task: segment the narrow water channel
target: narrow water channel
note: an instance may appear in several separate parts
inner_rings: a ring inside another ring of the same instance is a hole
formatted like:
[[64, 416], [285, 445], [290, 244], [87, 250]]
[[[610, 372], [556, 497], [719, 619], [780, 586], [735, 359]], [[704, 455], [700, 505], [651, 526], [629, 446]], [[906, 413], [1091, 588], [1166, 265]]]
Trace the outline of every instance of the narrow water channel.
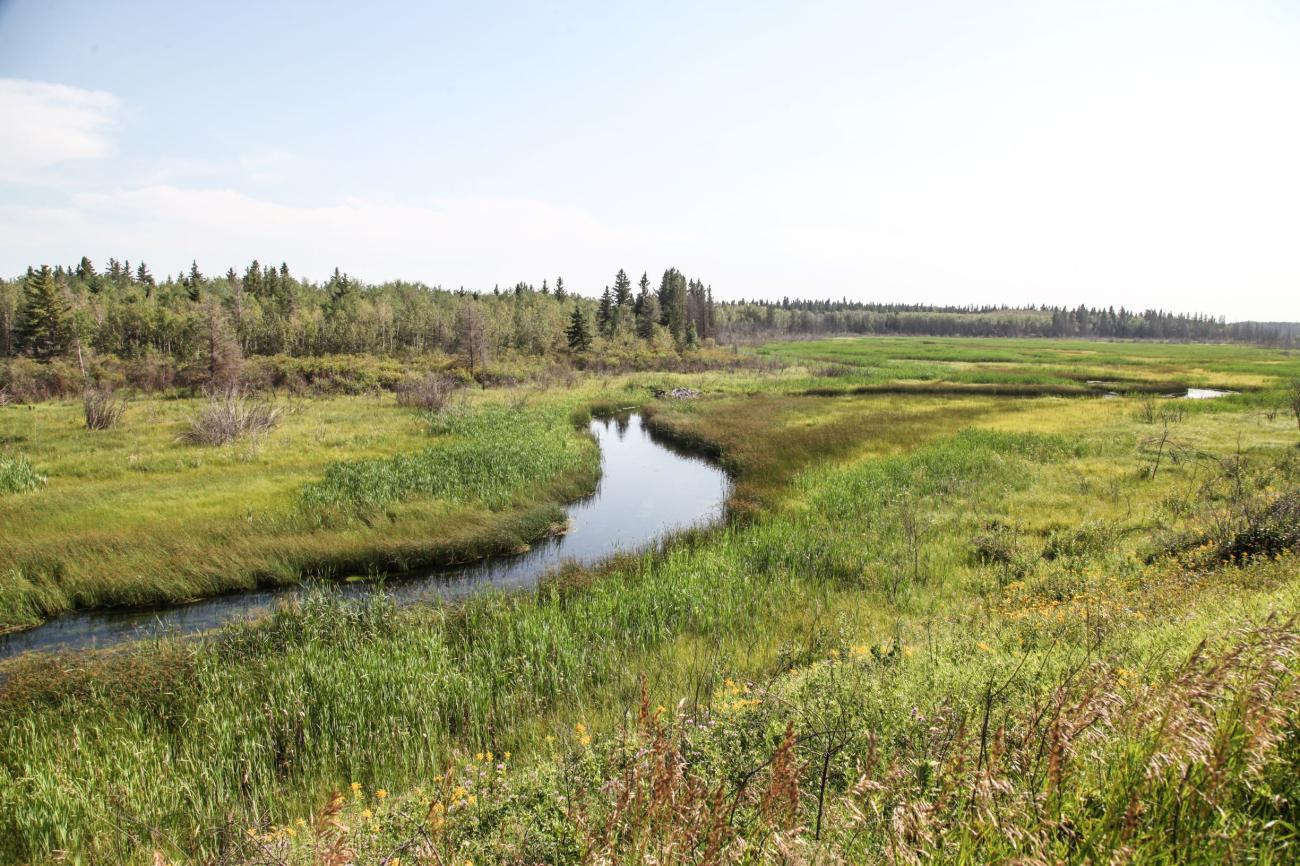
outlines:
[[[406, 575], [388, 580], [383, 588], [400, 603], [461, 598], [489, 588], [516, 589], [534, 585], [541, 577], [567, 561], [591, 565], [614, 554], [643, 548], [669, 533], [721, 520], [730, 488], [728, 476], [714, 464], [655, 438], [636, 413], [615, 418], [592, 420], [590, 428], [601, 449], [602, 475], [595, 494], [568, 506], [569, 530], [564, 535], [539, 541], [526, 553], [492, 557], [464, 566]], [[153, 610], [98, 610], [66, 614], [33, 629], [0, 636], [0, 660], [25, 652], [99, 648], [164, 633], [188, 634], [212, 629], [232, 621], [258, 616], [302, 589], [291, 587], [210, 598], [185, 605]], [[354, 596], [374, 592], [377, 585], [367, 582], [343, 583], [341, 591]]]

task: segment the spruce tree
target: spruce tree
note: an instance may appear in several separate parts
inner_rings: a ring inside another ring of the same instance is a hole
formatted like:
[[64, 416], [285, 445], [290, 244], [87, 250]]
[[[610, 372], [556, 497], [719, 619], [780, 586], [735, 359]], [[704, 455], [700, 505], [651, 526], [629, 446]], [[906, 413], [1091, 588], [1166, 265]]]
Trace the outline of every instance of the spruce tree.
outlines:
[[616, 276], [614, 284], [614, 299], [616, 306], [623, 308], [630, 304], [632, 299], [631, 287], [631, 283], [624, 270], [620, 269]]
[[608, 336], [612, 329], [614, 319], [613, 312], [613, 302], [610, 287], [606, 286], [599, 302], [596, 316], [597, 330], [603, 335]]
[[555, 299], [562, 301], [567, 298], [568, 294], [564, 286], [564, 282], [562, 277], [557, 277], [554, 292]]
[[38, 359], [46, 360], [61, 354], [67, 350], [72, 341], [73, 331], [69, 306], [49, 266], [42, 266], [39, 272], [29, 272], [24, 285], [24, 304], [17, 325], [18, 346]]
[[646, 291], [643, 301], [640, 301], [640, 308], [637, 312], [636, 326], [637, 334], [640, 338], [648, 340], [654, 337], [654, 328], [659, 324], [660, 312], [657, 298]]
[[676, 268], [671, 268], [664, 272], [658, 294], [660, 308], [660, 323], [666, 325], [679, 347], [685, 338], [685, 329], [687, 317], [687, 280]]
[[193, 302], [198, 302], [201, 297], [201, 291], [203, 276], [197, 267], [197, 261], [192, 259], [192, 264], [188, 275], [183, 281], [188, 293], [189, 299]]
[[145, 262], [141, 261], [136, 271], [136, 282], [152, 287], [155, 283], [154, 277], [150, 272]]
[[256, 298], [262, 299], [264, 296], [264, 288], [262, 276], [262, 269], [258, 260], [253, 260], [245, 271], [243, 281], [245, 291], [249, 294]]
[[686, 348], [690, 350], [698, 349], [699, 345], [699, 340], [697, 330], [694, 321], [690, 321], [687, 326], [685, 337]]
[[566, 333], [569, 348], [577, 352], [587, 351], [591, 347], [592, 337], [589, 323], [579, 303], [576, 303]]

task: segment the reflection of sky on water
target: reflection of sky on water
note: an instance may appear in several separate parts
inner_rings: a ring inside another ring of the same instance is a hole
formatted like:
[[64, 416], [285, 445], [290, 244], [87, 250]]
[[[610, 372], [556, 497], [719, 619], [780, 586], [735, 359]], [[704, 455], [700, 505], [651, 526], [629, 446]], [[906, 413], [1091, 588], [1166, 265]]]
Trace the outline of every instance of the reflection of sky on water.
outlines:
[[[526, 553], [489, 559], [466, 566], [406, 576], [388, 581], [387, 591], [403, 603], [439, 598], [461, 598], [487, 587], [506, 589], [528, 587], [566, 560], [590, 565], [615, 553], [643, 548], [668, 532], [721, 518], [730, 485], [725, 473], [707, 461], [654, 442], [637, 414], [609, 420], [592, 420], [591, 429], [602, 447], [602, 476], [595, 494], [569, 506], [570, 528], [566, 535], [541, 541]], [[185, 633], [202, 631], [265, 611], [271, 604], [300, 590], [291, 588], [218, 597], [164, 610], [142, 611], [93, 611], [67, 614], [31, 630], [0, 636], [0, 659], [26, 651], [99, 647], [170, 631]], [[342, 592], [356, 596], [374, 590], [368, 583], [344, 584]]]

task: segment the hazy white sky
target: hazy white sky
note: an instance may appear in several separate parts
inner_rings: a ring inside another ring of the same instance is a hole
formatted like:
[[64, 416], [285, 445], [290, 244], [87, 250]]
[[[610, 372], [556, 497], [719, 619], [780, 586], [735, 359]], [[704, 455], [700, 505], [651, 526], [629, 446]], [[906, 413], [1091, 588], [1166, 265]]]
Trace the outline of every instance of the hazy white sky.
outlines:
[[1082, 303], [1209, 312], [1235, 318], [1300, 319], [1300, 2], [910, 2], [402, 3], [80, 2], [0, 0], [0, 273], [18, 274], [30, 263], [142, 257], [159, 273], [179, 271], [193, 258], [210, 274], [258, 257], [319, 278], [337, 266], [367, 279], [405, 278], [478, 288], [561, 275], [577, 290], [597, 292], [618, 268], [655, 273], [671, 265], [711, 283], [719, 297], [800, 296], [966, 303]]

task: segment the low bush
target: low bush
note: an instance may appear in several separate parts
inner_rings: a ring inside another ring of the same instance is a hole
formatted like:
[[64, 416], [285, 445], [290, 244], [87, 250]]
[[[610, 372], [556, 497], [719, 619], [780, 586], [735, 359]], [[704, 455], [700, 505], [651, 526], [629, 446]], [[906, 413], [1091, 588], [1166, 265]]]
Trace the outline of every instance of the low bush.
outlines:
[[1287, 551], [1300, 549], [1300, 489], [1276, 497], [1265, 505], [1246, 510], [1243, 526], [1220, 551], [1220, 558], [1227, 560], [1240, 560], [1257, 556], [1272, 557]]
[[108, 430], [117, 426], [125, 413], [127, 405], [124, 399], [107, 390], [93, 388], [85, 391], [83, 398], [84, 414], [87, 430]]
[[409, 379], [399, 384], [395, 390], [398, 405], [430, 411], [439, 411], [446, 407], [458, 388], [459, 383], [452, 377], [442, 373], [429, 372], [422, 377]]
[[182, 435], [182, 440], [192, 444], [219, 446], [249, 436], [255, 438], [268, 432], [277, 425], [281, 412], [280, 408], [266, 402], [248, 398], [236, 391], [211, 392], [203, 409], [191, 419], [189, 427]]

